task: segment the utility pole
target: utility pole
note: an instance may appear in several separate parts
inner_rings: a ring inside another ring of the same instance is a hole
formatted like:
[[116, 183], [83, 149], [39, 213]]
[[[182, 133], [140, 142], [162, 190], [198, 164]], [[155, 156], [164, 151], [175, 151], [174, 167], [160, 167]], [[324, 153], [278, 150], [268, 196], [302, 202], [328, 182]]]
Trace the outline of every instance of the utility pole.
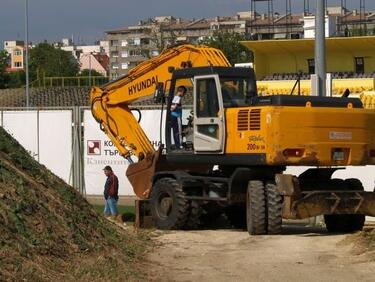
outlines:
[[91, 61], [92, 52], [90, 52], [89, 55], [89, 85], [91, 89], [92, 84], [91, 79], [92, 68]]
[[25, 0], [25, 63], [26, 83], [25, 91], [26, 97], [26, 106], [28, 109], [30, 105], [29, 102], [29, 39], [28, 20], [28, 0]]
[[315, 71], [317, 78], [317, 96], [326, 96], [326, 58], [325, 35], [325, 0], [316, 0], [316, 5], [315, 28]]

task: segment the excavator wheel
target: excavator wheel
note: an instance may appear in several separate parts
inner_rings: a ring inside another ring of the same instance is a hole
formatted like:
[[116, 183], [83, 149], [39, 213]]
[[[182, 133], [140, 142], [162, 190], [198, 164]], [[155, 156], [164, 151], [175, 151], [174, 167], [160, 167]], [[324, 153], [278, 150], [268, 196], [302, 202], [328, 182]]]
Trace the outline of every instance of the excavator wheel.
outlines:
[[[358, 231], [362, 231], [365, 221], [365, 215], [361, 214], [333, 214], [331, 215], [324, 215], [325, 222], [328, 232], [335, 233], [345, 233]], [[341, 190], [350, 190], [363, 191], [364, 189], [363, 185], [359, 179], [348, 179], [344, 180], [342, 185]]]
[[267, 228], [268, 234], [272, 235], [281, 234], [282, 230], [282, 206], [283, 202], [281, 194], [277, 191], [277, 188], [275, 184], [270, 182], [266, 184], [267, 206]]
[[253, 181], [249, 181], [247, 191], [247, 201], [246, 205], [247, 223], [247, 229], [250, 235], [261, 235], [266, 234], [266, 209], [265, 188], [263, 182], [255, 180]]
[[171, 178], [162, 178], [155, 183], [152, 189], [150, 197], [151, 211], [152, 217], [157, 228], [166, 230], [175, 229], [181, 229], [185, 226], [189, 213], [189, 204], [181, 187], [175, 179]]

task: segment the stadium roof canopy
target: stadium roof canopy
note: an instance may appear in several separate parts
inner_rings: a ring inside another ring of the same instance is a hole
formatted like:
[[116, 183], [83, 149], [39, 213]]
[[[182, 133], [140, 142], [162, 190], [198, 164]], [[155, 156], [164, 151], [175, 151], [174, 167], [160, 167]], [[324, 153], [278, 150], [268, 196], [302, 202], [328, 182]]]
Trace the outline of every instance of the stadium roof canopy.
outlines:
[[[251, 41], [244, 41], [240, 43], [246, 47], [254, 53], [254, 67], [258, 78], [275, 73], [295, 73], [301, 71], [308, 73], [309, 66], [307, 60], [314, 58], [315, 39], [296, 39], [294, 40], [273, 40]], [[335, 37], [326, 39], [327, 61], [327, 72], [355, 72], [354, 57], [363, 57], [365, 62], [365, 72], [371, 73], [375, 71], [375, 36], [365, 36], [361, 37]]]
[[[302, 51], [304, 52], [309, 51], [314, 52], [315, 39], [296, 39], [294, 40], [273, 40], [251, 41], [246, 41], [240, 42], [247, 48], [255, 53], [280, 53], [280, 51], [289, 52], [293, 53]], [[366, 36], [361, 37], [334, 37], [326, 39], [326, 46], [327, 52], [344, 51], [350, 52], [354, 51], [358, 51], [362, 50], [365, 51], [369, 49], [375, 49], [375, 36]]]

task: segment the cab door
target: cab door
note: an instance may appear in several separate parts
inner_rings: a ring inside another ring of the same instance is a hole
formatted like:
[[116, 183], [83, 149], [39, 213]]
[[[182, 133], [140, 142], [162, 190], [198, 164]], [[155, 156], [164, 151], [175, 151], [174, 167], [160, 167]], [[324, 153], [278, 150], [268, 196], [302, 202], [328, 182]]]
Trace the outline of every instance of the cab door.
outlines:
[[218, 75], [208, 75], [206, 76], [200, 76], [194, 77], [194, 149], [195, 153], [223, 153], [225, 144], [225, 117], [222, 98], [220, 83]]

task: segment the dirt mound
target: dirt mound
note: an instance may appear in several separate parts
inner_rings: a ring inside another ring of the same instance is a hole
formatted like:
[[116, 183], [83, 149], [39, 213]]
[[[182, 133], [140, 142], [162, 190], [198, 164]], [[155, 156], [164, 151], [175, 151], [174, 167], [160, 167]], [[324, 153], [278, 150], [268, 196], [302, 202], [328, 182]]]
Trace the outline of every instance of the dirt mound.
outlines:
[[85, 199], [72, 188], [37, 162], [8, 134], [0, 127], [0, 280], [78, 280], [119, 280], [123, 281], [138, 275], [137, 260], [144, 251], [147, 238], [134, 232], [122, 230], [96, 213]]
[[343, 242], [344, 244], [348, 244], [352, 246], [352, 250], [354, 254], [358, 255], [362, 255], [363, 254], [375, 261], [375, 223], [368, 223], [364, 228], [364, 230], [348, 236]]

